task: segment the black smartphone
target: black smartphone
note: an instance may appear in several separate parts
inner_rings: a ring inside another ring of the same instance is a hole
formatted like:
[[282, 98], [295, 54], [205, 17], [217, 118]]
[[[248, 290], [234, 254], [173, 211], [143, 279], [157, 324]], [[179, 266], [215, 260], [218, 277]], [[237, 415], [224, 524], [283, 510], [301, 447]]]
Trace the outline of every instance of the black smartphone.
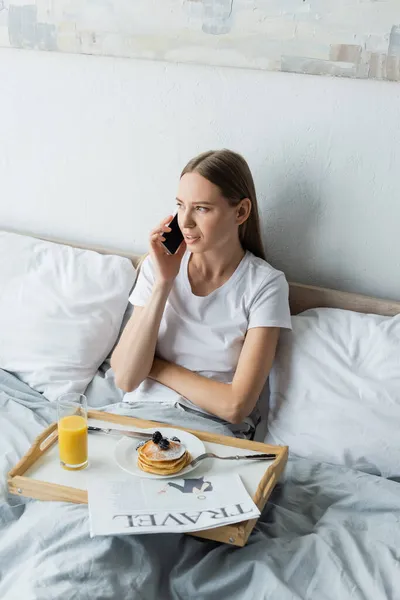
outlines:
[[177, 251], [184, 238], [178, 224], [177, 213], [169, 224], [171, 231], [169, 232], [164, 232], [162, 236], [166, 239], [162, 243], [165, 248], [170, 255], [175, 254]]

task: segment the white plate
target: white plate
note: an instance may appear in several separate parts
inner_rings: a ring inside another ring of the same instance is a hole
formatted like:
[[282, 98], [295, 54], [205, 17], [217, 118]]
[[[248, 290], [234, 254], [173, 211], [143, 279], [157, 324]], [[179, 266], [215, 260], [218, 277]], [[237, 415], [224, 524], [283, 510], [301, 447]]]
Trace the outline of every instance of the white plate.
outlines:
[[[187, 466], [176, 474], [168, 475], [158, 475], [145, 472], [140, 469], [137, 464], [137, 457], [138, 453], [136, 448], [141, 440], [127, 437], [123, 437], [117, 444], [115, 448], [115, 458], [118, 465], [124, 470], [136, 476], [144, 478], [163, 479], [177, 477], [181, 477], [196, 468], [198, 465], [193, 467]], [[206, 452], [203, 442], [193, 435], [187, 432], [170, 428], [160, 428], [158, 429], [164, 437], [170, 438], [176, 436], [182, 443], [190, 453], [193, 459]]]

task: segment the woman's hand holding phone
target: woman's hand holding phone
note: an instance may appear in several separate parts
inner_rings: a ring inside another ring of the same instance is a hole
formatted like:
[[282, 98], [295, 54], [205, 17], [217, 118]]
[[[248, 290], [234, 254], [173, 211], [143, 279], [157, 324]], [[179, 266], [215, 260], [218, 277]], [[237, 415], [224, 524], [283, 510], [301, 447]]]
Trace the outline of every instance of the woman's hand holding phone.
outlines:
[[173, 282], [179, 272], [181, 261], [186, 249], [186, 244], [183, 240], [175, 254], [170, 254], [162, 243], [167, 239], [163, 236], [171, 231], [171, 229], [168, 225], [173, 219], [173, 215], [169, 215], [168, 217], [162, 220], [158, 227], [151, 231], [150, 238], [150, 252], [156, 271], [156, 279], [160, 282]]

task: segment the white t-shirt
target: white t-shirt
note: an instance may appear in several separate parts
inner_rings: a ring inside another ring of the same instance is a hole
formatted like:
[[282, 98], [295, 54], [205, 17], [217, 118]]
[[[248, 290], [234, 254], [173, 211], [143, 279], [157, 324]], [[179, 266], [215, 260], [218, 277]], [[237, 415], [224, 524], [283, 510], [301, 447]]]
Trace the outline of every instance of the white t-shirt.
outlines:
[[[288, 297], [288, 285], [283, 273], [275, 269], [264, 260], [247, 251], [234, 273], [223, 285], [204, 297], [193, 295], [188, 276], [188, 263], [191, 252], [187, 251], [182, 260], [180, 270], [169, 295], [160, 325], [156, 353], [159, 357], [184, 367], [199, 374], [218, 381], [227, 383], [232, 382], [247, 330], [256, 327], [276, 327], [292, 329]], [[124, 402], [151, 401], [186, 406], [204, 413], [202, 409], [171, 389], [151, 379], [146, 379], [135, 391], [125, 394]], [[136, 306], [144, 306], [150, 298], [154, 282], [154, 267], [149, 255], [143, 263], [137, 282], [130, 297], [130, 302]]]

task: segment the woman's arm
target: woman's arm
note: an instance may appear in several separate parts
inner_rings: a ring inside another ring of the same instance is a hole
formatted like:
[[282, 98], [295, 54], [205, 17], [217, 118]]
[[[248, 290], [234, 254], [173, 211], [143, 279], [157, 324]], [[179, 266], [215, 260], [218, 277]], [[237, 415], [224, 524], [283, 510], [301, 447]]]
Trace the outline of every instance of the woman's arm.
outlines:
[[143, 307], [135, 306], [132, 316], [128, 322], [111, 357], [111, 366], [114, 372], [116, 385], [125, 392], [130, 392], [137, 388], [149, 374], [154, 358], [160, 324], [168, 296], [171, 288], [171, 284], [166, 283], [154, 284], [149, 302]]
[[203, 409], [231, 423], [240, 423], [254, 408], [260, 395], [270, 371], [274, 359], [280, 331], [279, 327], [256, 327], [248, 330], [232, 383], [229, 384], [218, 382], [193, 372], [178, 365], [156, 358], [148, 376], [169, 387]]
[[[154, 267], [154, 277], [147, 281], [151, 293], [146, 294], [146, 301], [145, 306], [135, 306], [133, 314], [125, 328], [111, 358], [111, 366], [114, 371], [116, 384], [121, 389], [126, 392], [130, 392], [137, 388], [148, 376], [153, 363], [160, 325], [167, 300], [179, 270], [181, 261], [185, 251], [186, 244], [182, 243], [175, 255], [168, 256], [162, 244], [164, 233], [171, 230], [167, 224], [173, 217], [169, 216], [161, 222], [159, 226], [150, 233], [150, 254]], [[139, 278], [143, 278], [137, 285], [145, 281], [143, 264]]]

